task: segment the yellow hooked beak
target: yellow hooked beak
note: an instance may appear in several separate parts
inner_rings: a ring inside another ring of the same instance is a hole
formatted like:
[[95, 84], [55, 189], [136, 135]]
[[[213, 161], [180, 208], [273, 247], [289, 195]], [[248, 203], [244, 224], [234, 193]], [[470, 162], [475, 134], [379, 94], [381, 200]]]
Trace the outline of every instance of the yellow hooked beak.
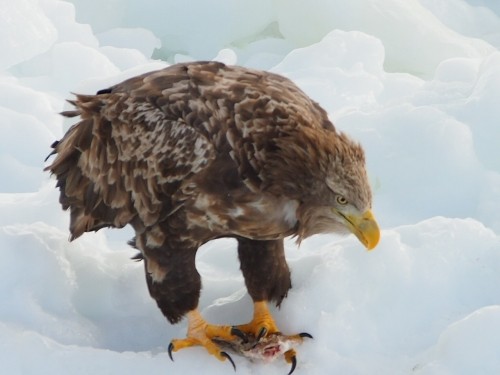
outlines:
[[351, 231], [368, 250], [372, 250], [378, 244], [380, 237], [380, 230], [371, 210], [368, 210], [361, 215], [362, 216], [348, 215], [344, 216], [348, 223], [349, 228]]

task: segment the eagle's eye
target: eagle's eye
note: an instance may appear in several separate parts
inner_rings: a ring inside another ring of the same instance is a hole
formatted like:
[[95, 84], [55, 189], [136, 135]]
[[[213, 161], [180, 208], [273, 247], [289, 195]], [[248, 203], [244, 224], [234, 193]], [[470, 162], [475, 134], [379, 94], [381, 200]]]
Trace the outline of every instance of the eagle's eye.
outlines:
[[348, 202], [346, 198], [340, 195], [339, 194], [336, 198], [336, 202], [341, 205], [346, 205]]

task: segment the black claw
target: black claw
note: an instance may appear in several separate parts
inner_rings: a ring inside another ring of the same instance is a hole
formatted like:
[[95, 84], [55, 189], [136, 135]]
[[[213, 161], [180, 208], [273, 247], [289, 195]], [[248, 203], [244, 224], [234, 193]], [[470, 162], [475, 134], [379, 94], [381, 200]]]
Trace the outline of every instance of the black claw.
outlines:
[[296, 357], [295, 355], [291, 357], [291, 361], [292, 363], [290, 373], [289, 371], [288, 375], [291, 375], [294, 371], [296, 367], [297, 363]]
[[238, 328], [236, 327], [232, 327], [231, 330], [230, 334], [238, 337], [243, 341], [241, 342], [246, 343], [248, 342], [248, 338], [246, 334]]
[[174, 345], [171, 343], [170, 342], [168, 349], [168, 354], [172, 362], [174, 361], [172, 354], [173, 348], [174, 350]]
[[264, 327], [262, 327], [256, 339], [257, 342], [261, 341], [259, 340], [261, 339], [267, 334], [268, 330]]
[[313, 336], [311, 334], [304, 332], [302, 333], [300, 333], [299, 336], [303, 338], [306, 337], [312, 339], [313, 339]]
[[229, 354], [225, 352], [221, 352], [220, 355], [228, 359], [232, 365], [234, 370], [235, 372], [236, 370], [236, 366], [233, 360]]

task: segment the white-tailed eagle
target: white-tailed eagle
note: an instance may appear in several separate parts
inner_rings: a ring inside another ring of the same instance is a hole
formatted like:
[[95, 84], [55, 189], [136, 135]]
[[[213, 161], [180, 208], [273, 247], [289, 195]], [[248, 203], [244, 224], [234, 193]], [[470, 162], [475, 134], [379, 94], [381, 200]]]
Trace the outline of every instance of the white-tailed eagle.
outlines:
[[[369, 249], [375, 247], [379, 239], [379, 229], [371, 212], [372, 198], [365, 168], [365, 159], [362, 147], [334, 128], [323, 109], [288, 79], [279, 75], [215, 62], [194, 62], [179, 64], [132, 78], [92, 95], [78, 95], [70, 102], [75, 108], [62, 114], [81, 118], [53, 147], [54, 161], [46, 169], [56, 176], [62, 208], [70, 211], [71, 240], [104, 227], [122, 227], [130, 223], [136, 233], [132, 242], [144, 259], [147, 283], [150, 293], [167, 319], [173, 324], [188, 316], [187, 338], [171, 340], [169, 353], [194, 345], [201, 345], [218, 358], [232, 360], [220, 342], [238, 339], [242, 342], [270, 343], [264, 351], [273, 355], [280, 351], [279, 346], [288, 339], [301, 339], [309, 334], [282, 336], [268, 308], [269, 301], [280, 304], [291, 286], [290, 273], [284, 255], [283, 238], [295, 235], [299, 241], [314, 234], [352, 232]], [[247, 289], [254, 302], [254, 315], [252, 321], [237, 327], [212, 325], [204, 321], [198, 309], [201, 281], [194, 262], [197, 250], [205, 242], [221, 237], [232, 237], [238, 241], [238, 253]], [[296, 361], [294, 349], [282, 350], [294, 369]]]

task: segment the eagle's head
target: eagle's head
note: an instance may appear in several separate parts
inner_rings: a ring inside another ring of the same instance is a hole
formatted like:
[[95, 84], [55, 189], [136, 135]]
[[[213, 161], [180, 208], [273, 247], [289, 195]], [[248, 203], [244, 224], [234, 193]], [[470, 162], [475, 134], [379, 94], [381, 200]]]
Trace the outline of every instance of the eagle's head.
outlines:
[[297, 233], [299, 241], [314, 234], [325, 233], [353, 233], [368, 250], [372, 249], [378, 244], [380, 237], [379, 227], [371, 210], [372, 202], [372, 195], [365, 167], [365, 159], [363, 150], [360, 145], [352, 141], [343, 133], [329, 133], [325, 138], [319, 141], [313, 157], [319, 164], [319, 168], [314, 168], [317, 172], [309, 181], [308, 195], [303, 197], [297, 212], [299, 225]]

